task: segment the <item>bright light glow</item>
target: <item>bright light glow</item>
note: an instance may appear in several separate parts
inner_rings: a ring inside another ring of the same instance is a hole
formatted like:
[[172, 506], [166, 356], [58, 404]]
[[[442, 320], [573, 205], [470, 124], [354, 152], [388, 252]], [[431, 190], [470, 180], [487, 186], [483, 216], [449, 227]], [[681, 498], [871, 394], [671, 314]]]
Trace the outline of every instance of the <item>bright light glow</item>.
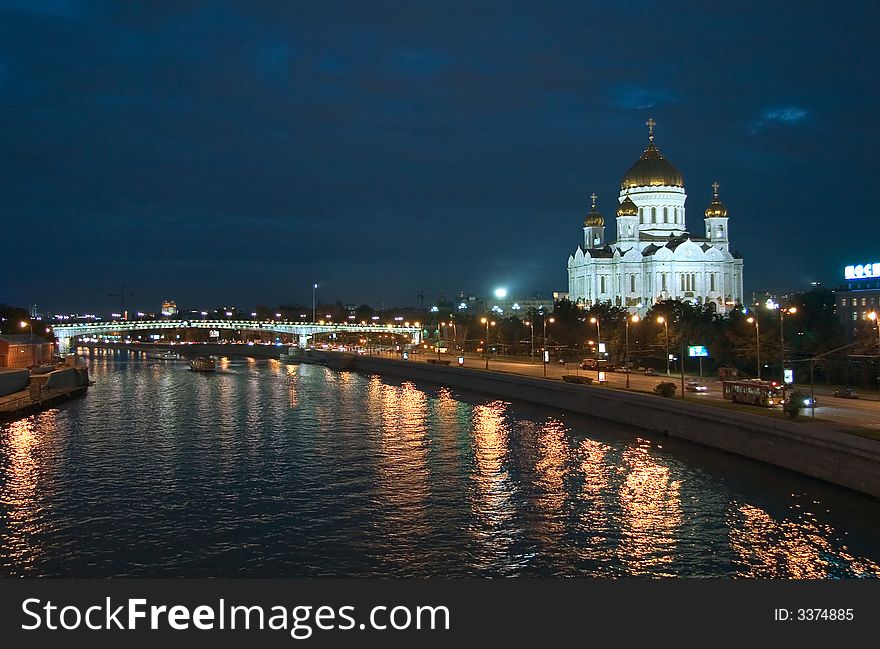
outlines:
[[665, 319], [663, 316], [659, 316], [657, 317], [657, 321], [660, 325], [661, 324], [665, 323]]
[[753, 317], [749, 317], [748, 319], [747, 317], [747, 322], [750, 323], [750, 324], [755, 322], [755, 318]]
[[508, 293], [506, 288], [497, 288], [494, 293], [497, 299], [502, 299], [506, 297]]
[[873, 320], [877, 320], [878, 317], [876, 312], [872, 311], [867, 314], [867, 316], [868, 318], [873, 321]]
[[555, 322], [555, 318], [551, 317], [552, 318], [549, 318], [548, 322], [552, 324], [553, 323]]
[[639, 318], [638, 314], [634, 314], [631, 318], [632, 322], [635, 323], [639, 322], [640, 320], [640, 316]]
[[434, 312], [435, 313], [439, 311], [439, 308], [436, 306], [432, 306], [430, 310], [430, 312]]
[[483, 325], [484, 324], [487, 322], [487, 318], [483, 317], [481, 317], [480, 321]]
[[590, 323], [595, 324], [597, 323], [597, 318], [593, 317], [590, 318]]

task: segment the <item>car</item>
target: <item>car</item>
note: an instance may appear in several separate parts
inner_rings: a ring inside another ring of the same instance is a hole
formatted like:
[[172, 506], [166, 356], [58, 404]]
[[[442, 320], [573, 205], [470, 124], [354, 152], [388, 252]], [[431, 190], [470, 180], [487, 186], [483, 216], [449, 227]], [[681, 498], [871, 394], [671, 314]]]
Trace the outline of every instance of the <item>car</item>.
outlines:
[[833, 394], [834, 397], [852, 399], [858, 399], [859, 397], [858, 393], [854, 391], [851, 387], [835, 390]]
[[656, 375], [656, 371], [652, 368], [648, 368], [644, 370], [644, 374], [648, 376], [654, 376]]
[[689, 381], [685, 386], [685, 391], [699, 393], [704, 393], [708, 391], [708, 387], [707, 386], [696, 381]]

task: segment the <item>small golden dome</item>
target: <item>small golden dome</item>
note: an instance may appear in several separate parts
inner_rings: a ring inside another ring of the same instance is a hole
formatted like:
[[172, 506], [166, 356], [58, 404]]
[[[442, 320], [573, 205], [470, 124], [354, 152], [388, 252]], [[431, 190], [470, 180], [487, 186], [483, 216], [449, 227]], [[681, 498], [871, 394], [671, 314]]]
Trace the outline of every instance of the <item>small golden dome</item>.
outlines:
[[712, 184], [713, 190], [713, 202], [705, 209], [705, 218], [722, 217], [727, 217], [728, 215], [726, 206], [720, 200], [718, 193], [718, 189], [720, 186], [717, 181]]
[[638, 208], [628, 195], [621, 203], [618, 208], [617, 213], [617, 217], [634, 216], [638, 216]]
[[604, 218], [598, 213], [596, 204], [597, 194], [591, 194], [592, 204], [591, 210], [585, 218], [584, 221], [584, 227], [602, 227], [605, 223]]
[[646, 124], [649, 129], [649, 144], [639, 159], [626, 173], [621, 182], [621, 189], [628, 189], [638, 187], [672, 186], [677, 187], [684, 187], [683, 177], [679, 170], [670, 163], [654, 145], [653, 127], [656, 125], [653, 119], [649, 119]]

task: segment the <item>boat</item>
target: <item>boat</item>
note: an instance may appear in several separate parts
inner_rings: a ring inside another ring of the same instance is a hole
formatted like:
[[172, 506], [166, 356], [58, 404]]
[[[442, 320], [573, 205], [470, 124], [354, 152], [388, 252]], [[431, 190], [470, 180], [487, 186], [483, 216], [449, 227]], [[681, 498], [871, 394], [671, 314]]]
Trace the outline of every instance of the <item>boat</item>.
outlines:
[[212, 372], [216, 370], [216, 362], [213, 358], [203, 357], [199, 357], [191, 360], [190, 366], [193, 371], [200, 372]]
[[146, 353], [146, 358], [153, 360], [161, 360], [165, 361], [182, 360], [182, 356], [178, 353], [170, 350], [162, 350], [150, 351]]
[[283, 353], [279, 356], [279, 360], [283, 363], [299, 363], [303, 361], [304, 351], [301, 347], [289, 347], [285, 353]]

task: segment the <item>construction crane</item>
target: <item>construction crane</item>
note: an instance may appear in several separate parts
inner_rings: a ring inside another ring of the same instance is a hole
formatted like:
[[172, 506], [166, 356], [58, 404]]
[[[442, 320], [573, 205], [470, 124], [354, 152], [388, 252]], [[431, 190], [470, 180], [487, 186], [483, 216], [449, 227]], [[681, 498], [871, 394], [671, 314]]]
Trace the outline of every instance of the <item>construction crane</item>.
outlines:
[[126, 293], [125, 287], [126, 286], [122, 285], [119, 293], [108, 293], [107, 296], [110, 297], [118, 297], [120, 300], [120, 314], [125, 318], [125, 300], [126, 296], [130, 297], [134, 297], [136, 294]]

